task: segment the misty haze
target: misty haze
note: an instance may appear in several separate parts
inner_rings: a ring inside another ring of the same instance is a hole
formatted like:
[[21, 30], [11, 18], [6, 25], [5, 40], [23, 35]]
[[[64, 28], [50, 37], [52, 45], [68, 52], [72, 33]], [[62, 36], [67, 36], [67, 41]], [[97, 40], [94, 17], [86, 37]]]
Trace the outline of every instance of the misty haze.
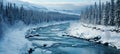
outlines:
[[0, 0], [0, 54], [120, 54], [120, 0]]

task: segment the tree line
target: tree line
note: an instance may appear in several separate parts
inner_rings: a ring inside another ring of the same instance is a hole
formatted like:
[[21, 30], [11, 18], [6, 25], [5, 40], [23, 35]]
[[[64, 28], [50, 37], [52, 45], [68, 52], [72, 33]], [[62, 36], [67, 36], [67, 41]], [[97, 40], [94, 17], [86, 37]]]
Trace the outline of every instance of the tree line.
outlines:
[[65, 14], [57, 12], [43, 11], [36, 10], [30, 9], [29, 10], [25, 8], [24, 9], [24, 5], [19, 6], [19, 7], [14, 3], [4, 3], [3, 0], [0, 0], [0, 37], [3, 33], [4, 29], [2, 28], [6, 27], [10, 27], [19, 22], [19, 21], [24, 23], [26, 25], [32, 25], [30, 24], [34, 25], [44, 22], [59, 21], [73, 20], [77, 20], [80, 18], [78, 17], [80, 16], [76, 15]]
[[87, 6], [84, 10], [81, 11], [81, 17], [80, 15], [81, 19], [81, 23], [82, 22], [89, 24], [98, 25], [113, 26], [116, 26], [116, 28], [120, 28], [120, 0], [114, 0], [103, 2], [100, 1], [102, 0], [99, 0], [99, 2], [97, 5], [96, 1], [94, 5]]
[[10, 25], [15, 25], [13, 24], [19, 21], [23, 21], [23, 22], [28, 25], [31, 24], [37, 24], [43, 22], [58, 21], [73, 20], [78, 20], [79, 18], [80, 17], [76, 15], [62, 14], [64, 13], [54, 12], [47, 11], [49, 12], [45, 11], [33, 10], [28, 10], [24, 8], [24, 5], [21, 5], [21, 7], [19, 7], [14, 3], [15, 4], [11, 3], [5, 3], [8, 5], [3, 5], [3, 1], [1, 0], [0, 1], [0, 22], [4, 22]]

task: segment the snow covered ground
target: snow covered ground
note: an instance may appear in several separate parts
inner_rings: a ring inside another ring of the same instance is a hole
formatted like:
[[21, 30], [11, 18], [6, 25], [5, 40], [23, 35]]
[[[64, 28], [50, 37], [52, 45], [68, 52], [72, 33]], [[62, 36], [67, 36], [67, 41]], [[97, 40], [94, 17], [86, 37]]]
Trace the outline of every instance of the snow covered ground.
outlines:
[[[21, 54], [21, 50], [22, 51], [26, 51], [28, 46], [29, 49], [30, 45], [29, 46], [30, 42], [24, 38], [25, 32], [31, 27], [27, 27], [21, 23], [19, 24], [18, 22], [18, 24], [11, 28], [10, 27], [5, 29], [4, 32], [5, 33], [2, 40], [0, 42], [0, 54]], [[24, 50], [23, 49], [24, 47]]]
[[[60, 27], [62, 26], [59, 26], [59, 24], [70, 23], [69, 21], [67, 22], [56, 22], [46, 23], [42, 23], [38, 25], [32, 26], [34, 25], [27, 26], [21, 23], [21, 22], [15, 25], [14, 27], [6, 29], [5, 31], [4, 40], [3, 38], [0, 42], [0, 54], [22, 54], [27, 53], [28, 49], [32, 47], [33, 47], [32, 44], [32, 42], [27, 40], [26, 38], [25, 40], [25, 35], [27, 30], [31, 28], [35, 28], [42, 27], [40, 28], [44, 27], [47, 29], [44, 30], [46, 31], [42, 30], [40, 31], [46, 36], [41, 37], [43, 36], [39, 37], [45, 40], [45, 42], [39, 41], [40, 40], [36, 41], [32, 41], [35, 43], [38, 43], [39, 45], [41, 44], [45, 44], [43, 43], [50, 45], [50, 47], [53, 43], [57, 43], [52, 39], [59, 40], [63, 40], [59, 42], [62, 43], [60, 42], [65, 43], [67, 41], [75, 41], [73, 42], [78, 43], [85, 42], [80, 40], [74, 39], [73, 39], [69, 37], [61, 37], [62, 33], [60, 31], [65, 30], [66, 29], [62, 29], [64, 28], [66, 28], [69, 34], [72, 35], [83, 38], [89, 38], [97, 36], [101, 36], [102, 37], [101, 41], [106, 42], [110, 42], [114, 44], [119, 48], [120, 48], [119, 38], [120, 38], [118, 33], [112, 32], [103, 32], [95, 30], [89, 29], [91, 28], [86, 28], [82, 26], [81, 25], [81, 24], [77, 22], [78, 23], [74, 22], [71, 22], [70, 27], [71, 28], [67, 27], [68, 28], [64, 27], [65, 26], [69, 26], [65, 24], [64, 26], [63, 24], [63, 28]], [[71, 49], [73, 48], [68, 47], [69, 48], [64, 48], [60, 47], [59, 49], [61, 49], [65, 51], [69, 51], [68, 52], [70, 51], [71, 54], [73, 54], [70, 49]], [[42, 49], [36, 49], [35, 52], [39, 52], [42, 50], [42, 51], [46, 51], [44, 48], [44, 50]], [[76, 46], [77, 45], [72, 42], [74, 44], [70, 45], [70, 46], [74, 48], [72, 49], [77, 49], [72, 46]], [[47, 54], [51, 54], [51, 51], [47, 51], [46, 53]], [[51, 36], [55, 33], [56, 34], [55, 37], [49, 37]], [[83, 53], [85, 53], [86, 52], [86, 48], [84, 51], [83, 49]], [[69, 38], [71, 39], [69, 40], [64, 38]], [[54, 42], [49, 41], [49, 40], [53, 40]], [[36, 38], [40, 38], [38, 37], [33, 37]], [[53, 27], [51, 26], [49, 25], [53, 25]], [[50, 31], [50, 34], [52, 35], [48, 35], [49, 34]], [[99, 47], [98, 45], [98, 48], [100, 51]], [[96, 52], [97, 54], [97, 51], [93, 51]], [[45, 32], [47, 32], [45, 34], [44, 31]], [[89, 48], [88, 52], [90, 50]], [[78, 51], [77, 51], [75, 52], [80, 52]], [[46, 28], [47, 27], [48, 25], [48, 28]], [[45, 39], [48, 38], [47, 40]], [[36, 54], [38, 53], [34, 53]], [[57, 26], [54, 26], [55, 25]], [[52, 31], [54, 32], [51, 32]], [[48, 34], [46, 34], [47, 33], [48, 33]], [[80, 41], [82, 42], [79, 42]], [[63, 45], [64, 47], [64, 44]]]
[[64, 22], [55, 22], [57, 23], [53, 22], [47, 23], [45, 22], [37, 25], [33, 25], [27, 26], [22, 23], [23, 22], [16, 23], [13, 27], [9, 27], [5, 29], [4, 28], [4, 33], [5, 33], [2, 40], [0, 40], [0, 54], [22, 54], [22, 52], [26, 52], [31, 46], [32, 48], [31, 43], [32, 42], [29, 42], [26, 38], [25, 40], [26, 31], [29, 29], [39, 27], [43, 27], [51, 25], [59, 24], [68, 22], [66, 21]]
[[[120, 48], [120, 33], [112, 32], [107, 30], [114, 28], [115, 27], [111, 27], [99, 26], [101, 25], [96, 26], [96, 27], [104, 29], [105, 31], [96, 30], [96, 29], [89, 28], [82, 26], [83, 25], [79, 22], [73, 22], [75, 23], [71, 23], [71, 25], [69, 29], [67, 31], [69, 34], [74, 36], [87, 39], [92, 38], [93, 38], [98, 36], [103, 37], [99, 40], [103, 42], [101, 43], [109, 42], [110, 44], [111, 45], [115, 45], [119, 50]], [[91, 24], [90, 26], [92, 26]], [[94, 26], [93, 25], [93, 27], [94, 27]]]
[[[28, 39], [31, 43], [32, 41], [33, 48], [34, 46], [33, 50], [36, 50], [31, 53], [36, 54], [74, 54], [72, 53], [79, 54], [119, 54], [118, 50], [117, 52], [116, 49], [111, 47], [105, 46], [99, 44], [93, 43], [95, 42], [90, 42], [83, 39], [79, 38], [70, 37], [70, 35], [66, 36], [68, 35], [65, 36], [64, 34], [67, 29], [67, 27], [68, 29], [70, 24], [68, 23], [60, 23], [62, 24], [51, 25], [44, 27], [37, 27], [37, 28], [33, 30], [32, 29], [30, 33], [25, 36], [27, 36], [26, 39]], [[35, 35], [34, 34], [37, 34], [37, 36]], [[32, 33], [33, 35], [31, 36]], [[63, 35], [58, 35], [61, 34]]]

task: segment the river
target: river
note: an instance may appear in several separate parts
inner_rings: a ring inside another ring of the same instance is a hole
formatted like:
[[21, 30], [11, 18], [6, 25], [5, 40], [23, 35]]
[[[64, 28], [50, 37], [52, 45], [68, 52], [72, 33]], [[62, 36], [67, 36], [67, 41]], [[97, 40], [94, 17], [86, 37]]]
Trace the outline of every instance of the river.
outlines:
[[[27, 31], [26, 39], [30, 41], [32, 44], [34, 52], [33, 50], [32, 53], [33, 54], [119, 54], [119, 52], [115, 49], [111, 47], [107, 46], [104, 46], [100, 44], [95, 44], [97, 43], [87, 41], [83, 39], [70, 37], [69, 36], [65, 36], [62, 34], [66, 34], [67, 27], [68, 29], [70, 25], [70, 23], [64, 23], [62, 24], [50, 25], [45, 27], [41, 27], [33, 28]], [[33, 35], [35, 36], [32, 36]]]

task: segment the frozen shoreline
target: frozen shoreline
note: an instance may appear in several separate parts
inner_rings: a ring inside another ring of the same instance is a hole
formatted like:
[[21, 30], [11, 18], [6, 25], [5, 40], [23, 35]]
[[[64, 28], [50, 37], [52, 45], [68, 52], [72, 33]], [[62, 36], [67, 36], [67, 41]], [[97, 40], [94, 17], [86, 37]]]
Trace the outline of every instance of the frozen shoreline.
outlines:
[[[6, 32], [4, 33], [6, 33], [3, 40], [1, 41], [0, 42], [0, 46], [1, 50], [0, 48], [0, 54], [20, 54], [21, 52], [25, 52], [31, 47], [31, 43], [27, 40], [25, 38], [26, 31], [31, 28], [35, 28], [40, 26], [41, 27], [45, 27], [50, 25], [63, 24], [61, 23], [65, 24], [63, 23], [69, 23], [67, 22], [60, 22], [56, 23], [55, 22], [51, 23], [44, 23], [34, 26], [27, 26], [18, 24], [22, 27], [17, 28], [19, 27], [8, 28], [10, 29], [8, 31], [6, 28]], [[103, 41], [103, 43], [106, 42], [110, 42], [116, 46], [117, 46], [118, 49], [120, 49], [120, 45], [119, 47], [120, 43], [117, 41], [120, 41], [119, 39], [120, 39], [119, 35], [120, 35], [119, 33], [111, 32], [113, 33], [109, 32], [102, 32], [94, 29], [93, 31], [91, 28], [86, 28], [82, 26], [81, 25], [80, 23], [69, 22], [70, 23], [71, 23], [70, 26], [67, 31], [68, 31], [69, 34], [77, 37], [84, 38], [89, 38], [99, 36], [105, 36], [99, 41]], [[63, 34], [58, 34], [61, 35]], [[115, 36], [116, 35], [118, 36]], [[22, 50], [23, 49], [25, 50]]]
[[30, 42], [26, 39], [25, 40], [25, 36], [27, 31], [28, 30], [32, 28], [35, 28], [40, 26], [41, 27], [45, 27], [50, 25], [54, 25], [63, 23], [67, 23], [70, 21], [67, 21], [63, 22], [52, 22], [48, 23], [44, 22], [40, 24], [36, 25], [31, 25], [27, 26], [20, 22], [19, 23], [15, 23], [17, 24], [12, 27], [5, 28], [4, 33], [4, 35], [1, 41], [0, 42], [0, 54], [21, 54], [21, 52], [25, 52], [24, 53], [31, 47], [32, 47]]
[[[113, 28], [114, 27], [110, 27], [100, 26], [102, 27], [98, 26], [101, 28], [103, 28], [104, 31], [102, 31], [90, 28], [85, 27], [79, 22], [73, 22], [75, 23], [71, 23], [71, 25], [67, 32], [68, 32], [68, 34], [81, 38], [83, 38], [87, 39], [96, 37], [100, 36], [102, 38], [98, 41], [101, 41], [103, 43], [107, 42], [111, 44], [109, 45], [113, 45], [117, 47], [117, 49], [120, 49], [120, 41], [119, 43], [120, 39], [120, 33], [112, 32], [107, 30]], [[92, 25], [91, 24], [91, 26], [92, 26]], [[97, 27], [97, 26], [96, 25], [96, 27]]]

